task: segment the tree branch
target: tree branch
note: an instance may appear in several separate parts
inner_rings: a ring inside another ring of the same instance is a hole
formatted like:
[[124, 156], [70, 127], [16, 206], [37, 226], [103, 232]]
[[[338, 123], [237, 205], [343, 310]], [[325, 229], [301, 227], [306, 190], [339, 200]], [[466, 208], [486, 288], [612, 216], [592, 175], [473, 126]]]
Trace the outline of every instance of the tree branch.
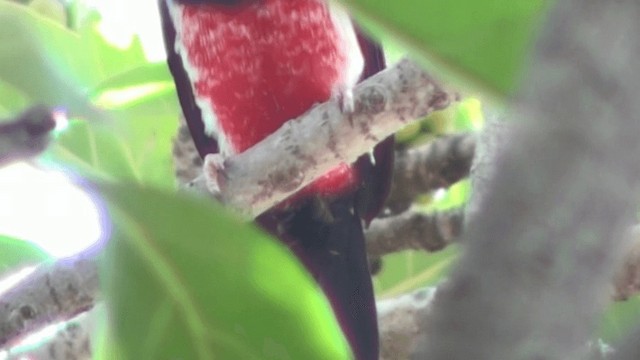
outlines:
[[7, 350], [5, 356], [0, 349], [0, 359], [9, 360], [22, 360], [26, 359], [49, 360], [87, 360], [92, 359], [92, 340], [95, 341], [97, 317], [104, 312], [104, 307], [98, 305], [89, 310], [84, 312], [63, 323], [57, 325], [56, 332], [48, 336], [37, 340], [37, 344], [33, 344], [27, 339]]
[[[476, 139], [476, 134], [470, 133], [462, 133], [451, 135], [444, 135], [424, 145], [418, 147], [397, 151], [395, 157], [393, 181], [390, 193], [385, 205], [390, 214], [397, 214], [409, 208], [418, 195], [441, 188], [447, 188], [462, 179], [468, 176], [471, 163], [475, 153]], [[173, 143], [173, 155], [176, 172], [176, 177], [181, 185], [185, 185], [201, 175], [203, 162], [199, 155], [191, 138], [183, 118], [181, 118], [179, 129]], [[200, 179], [201, 185], [204, 186], [204, 180]]]
[[52, 110], [45, 106], [37, 105], [26, 110], [22, 113], [14, 118], [0, 120], [0, 167], [14, 161], [28, 160], [38, 155], [46, 149], [50, 142], [50, 132], [56, 127], [56, 122]]
[[441, 188], [447, 188], [462, 179], [468, 176], [471, 163], [475, 150], [475, 134], [469, 133], [461, 133], [463, 134], [447, 135], [434, 140], [425, 145], [403, 151], [396, 152], [394, 176], [390, 194], [386, 204], [392, 214], [396, 214], [409, 208], [418, 195]]
[[66, 320], [92, 307], [99, 295], [97, 265], [93, 257], [89, 257], [85, 254], [74, 258], [60, 260], [52, 264], [46, 264], [39, 266], [35, 272], [31, 274], [19, 284], [0, 296], [0, 347], [19, 337], [30, 333], [46, 325]]
[[424, 327], [421, 320], [427, 317], [431, 308], [431, 304], [436, 292], [436, 288], [425, 288], [394, 298], [377, 301], [378, 316], [380, 335], [380, 360], [403, 360], [408, 359], [410, 354], [415, 348], [420, 335], [424, 332]]
[[255, 217], [292, 194], [340, 163], [352, 163], [361, 155], [369, 151], [381, 140], [392, 134], [411, 121], [421, 118], [433, 111], [447, 107], [455, 95], [446, 91], [416, 64], [408, 60], [403, 60], [394, 66], [360, 83], [354, 90], [355, 109], [353, 113], [342, 113], [337, 100], [318, 105], [302, 116], [286, 123], [276, 132], [245, 152], [224, 159], [209, 155], [205, 160], [204, 177], [193, 184], [196, 188], [205, 187], [227, 206], [249, 217]]
[[424, 250], [431, 252], [440, 250], [455, 240], [462, 231], [464, 209], [457, 209], [451, 211], [429, 214], [413, 210], [408, 210], [399, 215], [375, 219], [365, 231], [367, 242], [367, 252], [370, 258], [376, 258], [391, 253], [409, 249]]

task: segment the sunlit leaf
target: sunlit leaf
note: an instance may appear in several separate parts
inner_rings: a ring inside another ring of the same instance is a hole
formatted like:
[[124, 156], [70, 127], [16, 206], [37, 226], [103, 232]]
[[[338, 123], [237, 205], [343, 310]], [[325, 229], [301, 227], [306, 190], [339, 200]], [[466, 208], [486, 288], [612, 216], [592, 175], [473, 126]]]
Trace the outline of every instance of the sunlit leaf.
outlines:
[[456, 107], [457, 109], [456, 115], [453, 124], [453, 128], [458, 131], [462, 130], [466, 130], [470, 131], [475, 130], [480, 130], [484, 123], [484, 116], [482, 112], [482, 103], [476, 98], [470, 97], [465, 99]]
[[130, 359], [271, 359], [278, 358], [301, 359], [348, 359], [348, 348], [326, 298], [304, 269], [290, 254], [285, 247], [252, 226], [229, 215], [208, 201], [193, 199], [132, 186], [102, 186], [115, 226], [114, 235], [109, 244], [102, 272], [115, 338], [120, 351]]

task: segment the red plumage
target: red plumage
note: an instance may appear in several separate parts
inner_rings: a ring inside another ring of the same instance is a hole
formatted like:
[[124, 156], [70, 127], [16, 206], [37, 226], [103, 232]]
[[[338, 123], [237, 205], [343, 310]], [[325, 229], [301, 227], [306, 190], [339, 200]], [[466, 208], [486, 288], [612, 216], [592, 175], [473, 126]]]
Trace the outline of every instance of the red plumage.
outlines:
[[[216, 138], [222, 155], [228, 155], [244, 151], [275, 131], [285, 122], [302, 114], [315, 104], [327, 101], [331, 96], [346, 92], [355, 84], [362, 70], [363, 61], [354, 32], [346, 16], [330, 9], [325, 2], [316, 0], [265, 0], [232, 6], [216, 4], [170, 4], [169, 12], [176, 29], [176, 49], [192, 83], [195, 100], [201, 110], [206, 134]], [[358, 182], [355, 170], [346, 164], [342, 164], [303, 190], [310, 194], [338, 194], [352, 188]]]
[[[345, 108], [349, 108], [350, 91], [361, 76], [367, 77], [382, 69], [385, 62], [380, 48], [364, 37], [356, 35], [348, 17], [322, 0], [160, 0], [161, 12], [169, 65], [174, 78], [185, 117], [195, 143], [201, 155], [219, 153], [226, 156], [244, 151], [275, 131], [287, 121], [301, 115], [315, 104], [324, 102], [333, 96], [340, 97]], [[378, 359], [378, 340], [375, 305], [366, 256], [361, 218], [368, 222], [378, 212], [388, 192], [393, 156], [393, 141], [387, 139], [372, 152], [377, 160], [373, 164], [368, 154], [354, 164], [341, 164], [302, 190], [284, 207], [273, 209], [256, 220], [261, 226], [281, 239], [302, 261], [325, 291], [358, 360]]]

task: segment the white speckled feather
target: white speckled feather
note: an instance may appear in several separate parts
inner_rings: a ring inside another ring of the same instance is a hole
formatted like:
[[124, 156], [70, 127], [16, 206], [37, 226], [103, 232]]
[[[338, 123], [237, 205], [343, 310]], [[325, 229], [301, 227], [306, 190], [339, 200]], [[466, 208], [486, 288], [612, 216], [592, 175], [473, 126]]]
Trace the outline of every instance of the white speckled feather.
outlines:
[[[299, 115], [315, 103], [326, 101], [331, 94], [350, 99], [350, 94], [362, 71], [364, 63], [351, 22], [347, 14], [336, 5], [328, 5], [322, 0], [266, 0], [242, 6], [242, 10], [234, 12], [220, 5], [184, 5], [172, 0], [167, 0], [170, 16], [176, 30], [175, 51], [181, 58], [191, 82], [196, 104], [201, 110], [206, 134], [217, 139], [221, 154], [225, 156], [242, 151], [274, 130], [288, 120]], [[310, 103], [306, 92], [316, 94]], [[200, 47], [201, 51], [193, 51], [194, 47]], [[192, 10], [199, 6], [198, 13]]]

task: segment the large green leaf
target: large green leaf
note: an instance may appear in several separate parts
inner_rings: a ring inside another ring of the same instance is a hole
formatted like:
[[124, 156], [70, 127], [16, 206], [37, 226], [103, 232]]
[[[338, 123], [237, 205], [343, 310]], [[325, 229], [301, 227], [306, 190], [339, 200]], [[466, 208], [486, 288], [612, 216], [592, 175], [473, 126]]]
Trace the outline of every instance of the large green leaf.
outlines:
[[0, 278], [7, 273], [25, 266], [34, 265], [50, 259], [50, 256], [43, 250], [37, 246], [31, 243], [0, 234], [0, 263]]
[[368, 27], [379, 34], [389, 34], [397, 40], [425, 58], [436, 75], [452, 75], [456, 78], [461, 78], [494, 93], [504, 94], [509, 93], [515, 88], [522, 67], [527, 57], [538, 22], [548, 0], [452, 0], [448, 1], [436, 0], [411, 0], [399, 1], [377, 0], [341, 0], [363, 19]]
[[103, 185], [101, 189], [108, 202], [114, 226], [113, 235], [108, 245], [103, 270], [105, 292], [118, 349], [130, 359], [348, 359], [349, 351], [326, 299], [302, 266], [292, 257], [285, 247], [251, 225], [229, 215], [208, 201], [131, 186]]

